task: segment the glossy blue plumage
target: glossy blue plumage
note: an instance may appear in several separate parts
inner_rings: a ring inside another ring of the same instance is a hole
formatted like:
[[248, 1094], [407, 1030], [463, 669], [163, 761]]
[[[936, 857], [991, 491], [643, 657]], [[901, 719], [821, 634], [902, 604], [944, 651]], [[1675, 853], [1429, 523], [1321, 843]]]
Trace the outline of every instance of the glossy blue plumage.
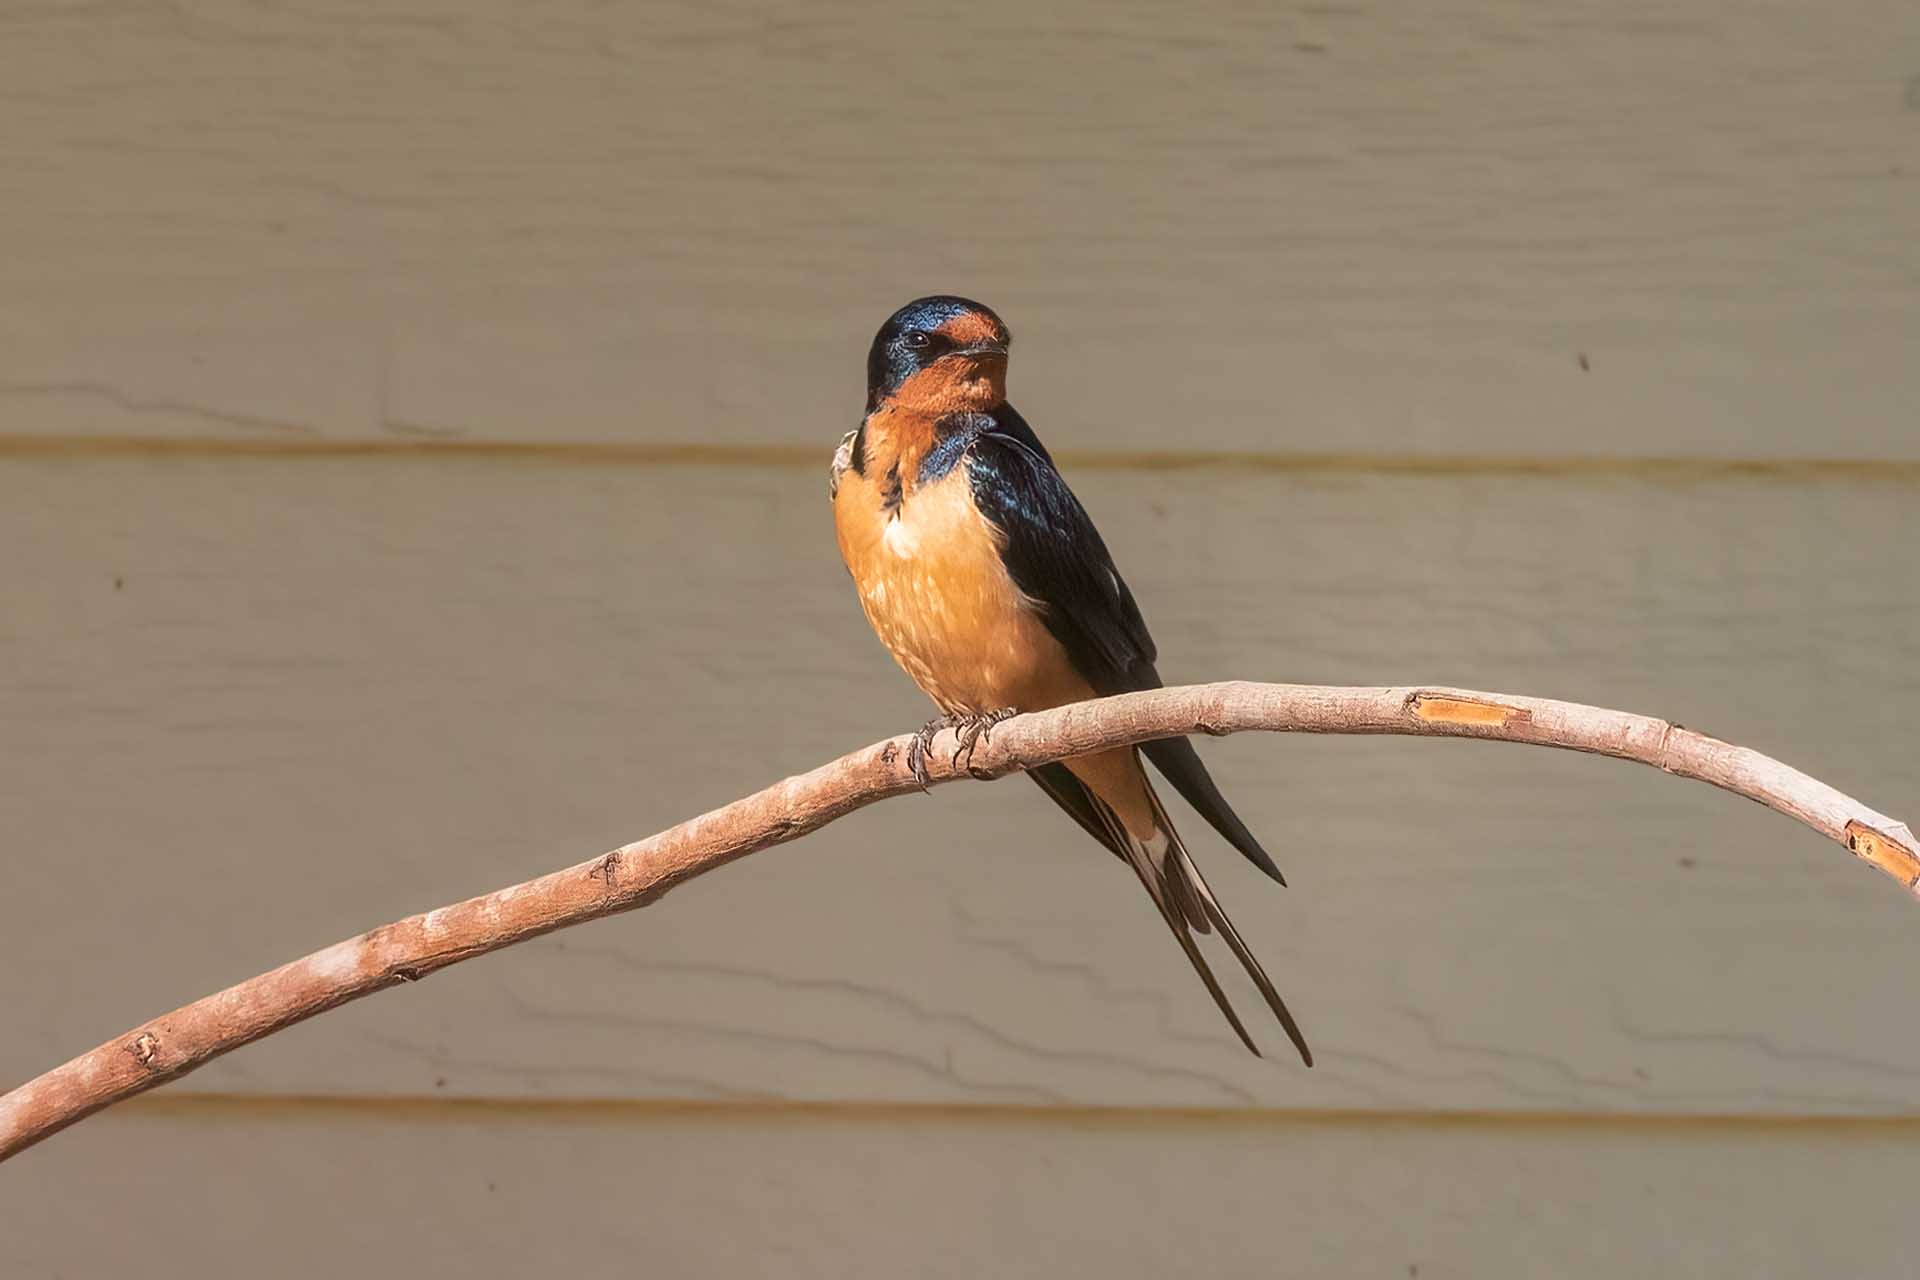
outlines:
[[[1007, 328], [989, 309], [962, 297], [942, 295], [916, 300], [892, 315], [876, 335], [869, 353], [867, 413], [847, 452], [849, 469], [866, 477], [870, 464], [885, 472], [856, 489], [840, 488], [835, 522], [871, 620], [915, 680], [945, 708], [949, 682], [971, 682], [968, 706], [1033, 710], [1067, 699], [1159, 688], [1155, 642], [1100, 533], [1032, 429], [1005, 400]], [[1219, 833], [1264, 872], [1284, 884], [1278, 869], [1217, 789], [1190, 741], [1180, 737], [1033, 767], [1028, 775], [1081, 827], [1135, 871], [1224, 1016], [1250, 1050], [1259, 1052], [1192, 937], [1217, 928], [1309, 1066], [1313, 1059], [1298, 1024], [1198, 872], [1141, 767], [1144, 755]], [[892, 559], [849, 553], [848, 530], [881, 528]], [[971, 612], [973, 631], [950, 643], [957, 602]], [[908, 562], [935, 577], [892, 581]], [[900, 640], [937, 632], [946, 646]], [[871, 601], [897, 600], [880, 620]], [[842, 516], [851, 492], [858, 514]]]
[[[1156, 668], [1157, 649], [1133, 595], [1121, 577], [1100, 534], [1031, 428], [1010, 405], [1001, 405], [992, 415], [993, 428], [972, 441], [966, 453], [976, 506], [1007, 537], [1002, 560], [1021, 591], [1043, 605], [1042, 621], [1066, 650], [1076, 670], [1102, 695], [1158, 688], [1164, 684]], [[1144, 743], [1141, 749], [1166, 778], [1224, 838], [1272, 879], [1285, 884], [1281, 871], [1220, 793], [1190, 742], [1183, 737]]]
[[[894, 313], [877, 333], [869, 351], [867, 370], [868, 396], [866, 410], [869, 414], [900, 384], [953, 348], [936, 333], [941, 327], [962, 316], [975, 315], [989, 318], [998, 329], [1004, 342], [1010, 339], [1005, 326], [992, 311], [981, 304], [955, 295], [936, 295], [915, 300]], [[931, 339], [925, 347], [913, 346], [914, 334]]]

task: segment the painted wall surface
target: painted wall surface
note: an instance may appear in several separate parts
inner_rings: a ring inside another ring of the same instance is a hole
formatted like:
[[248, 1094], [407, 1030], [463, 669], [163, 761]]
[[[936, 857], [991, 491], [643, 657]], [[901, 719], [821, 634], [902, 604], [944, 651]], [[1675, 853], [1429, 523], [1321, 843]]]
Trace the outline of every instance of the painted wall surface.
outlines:
[[[1772, 753], [1899, 816], [1920, 808], [1920, 9], [1901, 3], [1616, 5], [1581, 13], [1501, 0], [1426, 5], [721, 6], [191, 3], [27, 6], [0, 16], [0, 1084], [24, 1078], [149, 1015], [371, 925], [578, 860], [924, 719], [927, 709], [868, 633], [832, 546], [824, 466], [859, 410], [865, 342], [897, 303], [935, 289], [982, 297], [1015, 329], [1012, 390], [1093, 513], [1155, 628], [1167, 678], [1466, 684], [1648, 711]], [[0, 1167], [0, 1276], [385, 1273], [427, 1259], [485, 1274], [1004, 1274], [1522, 1276], [1903, 1274], [1920, 1125], [1920, 1028], [1908, 1014], [1920, 933], [1910, 902], [1811, 832], [1723, 794], [1608, 761], [1475, 743], [1240, 737], [1201, 748], [1294, 887], [1269, 885], [1188, 817], [1197, 856], [1307, 1027], [1321, 1065], [1248, 1058], [1209, 1004], [1131, 879], [1018, 779], [887, 803], [687, 886], [642, 913], [536, 941], [283, 1033]]]

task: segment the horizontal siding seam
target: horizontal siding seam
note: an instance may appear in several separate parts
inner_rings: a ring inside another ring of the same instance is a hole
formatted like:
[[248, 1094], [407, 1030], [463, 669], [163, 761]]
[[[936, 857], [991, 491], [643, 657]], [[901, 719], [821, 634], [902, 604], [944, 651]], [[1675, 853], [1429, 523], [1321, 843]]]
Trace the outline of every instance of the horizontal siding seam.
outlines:
[[416, 1095], [178, 1092], [131, 1099], [122, 1108], [151, 1113], [246, 1112], [272, 1114], [327, 1112], [453, 1120], [481, 1116], [504, 1118], [769, 1119], [923, 1122], [1070, 1123], [1139, 1127], [1195, 1125], [1436, 1128], [1781, 1131], [1920, 1135], [1920, 1114], [1709, 1113], [1548, 1110], [1217, 1107], [1201, 1106], [1040, 1105], [765, 1099], [728, 1100]]
[[[1182, 470], [1344, 474], [1582, 476], [1685, 480], [1745, 477], [1787, 480], [1827, 478], [1920, 484], [1920, 459], [1882, 459], [1621, 455], [1480, 455], [1310, 452], [1077, 450], [1055, 450], [1064, 467], [1086, 470], [1165, 472]], [[95, 457], [336, 459], [477, 459], [647, 467], [700, 466], [825, 470], [833, 442], [825, 434], [819, 447], [797, 445], [485, 440], [387, 440], [345, 437], [251, 438], [0, 434], [0, 458]]]

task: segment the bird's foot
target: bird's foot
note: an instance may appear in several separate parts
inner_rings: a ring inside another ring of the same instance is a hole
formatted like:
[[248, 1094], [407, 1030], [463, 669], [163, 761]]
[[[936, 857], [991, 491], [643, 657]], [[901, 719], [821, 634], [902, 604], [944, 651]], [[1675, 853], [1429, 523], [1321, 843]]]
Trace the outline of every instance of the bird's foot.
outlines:
[[931, 718], [914, 736], [908, 750], [906, 764], [923, 791], [929, 788], [930, 778], [926, 767], [933, 739], [944, 729], [956, 727], [962, 722], [949, 714]]
[[1001, 708], [987, 712], [972, 714], [947, 714], [930, 719], [914, 736], [908, 748], [907, 764], [917, 783], [925, 790], [931, 781], [927, 768], [933, 741], [944, 729], [956, 730], [956, 746], [950, 763], [971, 772], [972, 754], [980, 742], [987, 740], [993, 727], [1018, 714], [1016, 708]]
[[982, 741], [989, 740], [992, 727], [1019, 714], [1016, 708], [1006, 707], [964, 717], [957, 726], [957, 743], [952, 761], [956, 767], [964, 767], [972, 775], [972, 756], [977, 745]]

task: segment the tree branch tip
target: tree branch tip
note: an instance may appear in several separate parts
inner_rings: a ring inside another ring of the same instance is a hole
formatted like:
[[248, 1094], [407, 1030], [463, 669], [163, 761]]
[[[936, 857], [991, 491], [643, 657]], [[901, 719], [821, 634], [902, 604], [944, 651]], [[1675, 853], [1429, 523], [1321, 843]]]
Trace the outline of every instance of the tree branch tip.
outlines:
[[1912, 831], [1903, 824], [1901, 828], [1906, 834], [1905, 840], [1889, 832], [1876, 829], [1856, 819], [1850, 819], [1844, 829], [1846, 847], [1857, 856], [1906, 885], [1910, 891], [1920, 893], [1920, 851], [1914, 847]]

